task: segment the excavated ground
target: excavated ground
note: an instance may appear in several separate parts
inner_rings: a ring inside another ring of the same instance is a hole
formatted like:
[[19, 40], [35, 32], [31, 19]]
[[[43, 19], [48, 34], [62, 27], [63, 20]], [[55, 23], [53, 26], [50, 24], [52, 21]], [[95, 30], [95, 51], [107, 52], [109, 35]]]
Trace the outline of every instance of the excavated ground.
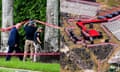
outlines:
[[[116, 51], [120, 50], [120, 47], [114, 48], [114, 46], [109, 44], [108, 44], [104, 46], [99, 45], [95, 47], [89, 48], [84, 45], [80, 44], [75, 44], [70, 38], [65, 31], [65, 27], [66, 28], [70, 26], [74, 26], [75, 28], [73, 30], [74, 34], [79, 37], [80, 35], [81, 37], [81, 30], [76, 24], [77, 20], [80, 19], [80, 16], [76, 15], [66, 14], [67, 13], [62, 13], [61, 16], [61, 22], [63, 29], [61, 31], [61, 35], [63, 36], [64, 42], [68, 47], [70, 50], [69, 52], [65, 53], [61, 53], [61, 59], [60, 57], [61, 67], [61, 72], [85, 72], [83, 71], [87, 69], [94, 70], [96, 72], [98, 70], [98, 66], [100, 66], [100, 67], [102, 71], [102, 72], [108, 69], [109, 65], [108, 62], [109, 58], [110, 58], [114, 55]], [[108, 38], [108, 36], [100, 26], [100, 24], [94, 24], [94, 29], [98, 31], [101, 31], [103, 35], [103, 38], [101, 39], [95, 39], [94, 42], [96, 44], [106, 41], [104, 40]], [[113, 33], [109, 33], [111, 34], [111, 38], [110, 42], [120, 45], [120, 41], [117, 40], [112, 34]], [[102, 15], [106, 14], [107, 11], [104, 11], [103, 13], [105, 14], [102, 14], [102, 11], [101, 11], [99, 15]], [[86, 26], [89, 30], [89, 25], [87, 25]], [[88, 41], [87, 45], [91, 44]], [[115, 11], [115, 10], [116, 9], [112, 10]]]

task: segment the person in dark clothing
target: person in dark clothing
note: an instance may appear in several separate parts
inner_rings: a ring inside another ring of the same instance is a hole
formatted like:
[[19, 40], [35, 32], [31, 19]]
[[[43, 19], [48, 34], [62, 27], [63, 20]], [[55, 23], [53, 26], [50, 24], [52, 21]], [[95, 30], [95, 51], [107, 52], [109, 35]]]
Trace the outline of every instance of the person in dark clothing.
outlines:
[[43, 28], [41, 27], [39, 27], [35, 33], [34, 36], [34, 41], [35, 51], [34, 58], [34, 62], [36, 62], [40, 60], [40, 56], [38, 56], [35, 54], [42, 52], [42, 46], [41, 45], [42, 43], [40, 35], [43, 31]]
[[24, 56], [23, 61], [26, 61], [26, 59], [28, 51], [30, 51], [31, 55], [30, 53], [30, 59], [33, 60], [34, 46], [34, 33], [35, 33], [37, 29], [36, 25], [34, 21], [30, 20], [29, 22], [25, 24], [24, 28], [26, 35], [25, 33], [26, 37], [26, 38], [24, 50]]
[[30, 40], [34, 40], [34, 36], [33, 38], [35, 32], [37, 29], [38, 28], [33, 25], [35, 24], [31, 25], [25, 26], [24, 31], [25, 29], [26, 35], [26, 39]]
[[[18, 31], [16, 27], [13, 27], [10, 32], [9, 38], [8, 41], [9, 49], [8, 50], [8, 55], [6, 57], [6, 61], [9, 61], [11, 59], [11, 55], [9, 55], [9, 53], [12, 53], [15, 49], [16, 53], [21, 53], [21, 51], [19, 47], [19, 35]], [[23, 58], [23, 56], [22, 55], [18, 55], [18, 56], [21, 61]]]
[[[8, 40], [9, 50], [8, 48], [8, 54], [6, 56], [6, 61], [9, 61], [11, 59], [11, 55], [9, 53], [12, 53], [15, 49], [16, 53], [22, 53], [21, 49], [19, 47], [19, 39], [20, 41], [19, 36], [18, 30], [22, 25], [23, 24], [27, 22], [26, 20], [25, 20], [21, 22], [16, 24], [16, 25], [11, 28], [13, 29], [10, 29], [10, 31]], [[23, 56], [22, 55], [18, 55], [19, 59], [22, 60], [23, 58]]]

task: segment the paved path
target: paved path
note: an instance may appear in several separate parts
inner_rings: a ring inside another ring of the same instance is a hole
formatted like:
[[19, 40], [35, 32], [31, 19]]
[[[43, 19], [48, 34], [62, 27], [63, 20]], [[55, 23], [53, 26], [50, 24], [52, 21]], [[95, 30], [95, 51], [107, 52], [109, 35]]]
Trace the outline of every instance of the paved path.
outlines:
[[6, 70], [10, 70], [10, 72], [43, 72], [41, 71], [33, 71], [29, 70], [19, 69], [10, 68], [0, 67], [0, 69]]

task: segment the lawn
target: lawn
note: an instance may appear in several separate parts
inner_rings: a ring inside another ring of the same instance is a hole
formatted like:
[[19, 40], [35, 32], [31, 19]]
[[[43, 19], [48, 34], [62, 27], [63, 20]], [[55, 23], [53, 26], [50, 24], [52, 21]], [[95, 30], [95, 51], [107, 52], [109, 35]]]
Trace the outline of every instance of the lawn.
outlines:
[[[0, 59], [0, 67], [14, 68], [21, 69], [25, 69], [37, 71], [48, 72], [59, 72], [60, 70], [60, 65], [57, 63], [37, 63], [28, 61], [26, 62], [19, 61], [18, 58], [12, 57], [11, 61], [5, 61], [5, 59], [6, 58], [2, 57]], [[0, 72], [2, 72], [1, 70]]]
[[0, 69], [0, 72], [15, 72], [12, 70]]

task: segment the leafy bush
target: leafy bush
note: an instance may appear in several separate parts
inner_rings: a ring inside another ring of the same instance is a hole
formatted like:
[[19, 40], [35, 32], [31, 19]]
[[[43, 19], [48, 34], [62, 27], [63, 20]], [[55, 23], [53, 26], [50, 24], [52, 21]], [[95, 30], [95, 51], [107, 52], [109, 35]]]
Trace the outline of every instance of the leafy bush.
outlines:
[[14, 0], [14, 22], [16, 23], [20, 21], [21, 21], [26, 18], [35, 19], [39, 19], [43, 21], [45, 21], [46, 11], [46, 0], [23, 0], [25, 1], [21, 0]]
[[[14, 0], [14, 12], [13, 10], [14, 14], [14, 23], [17, 23], [27, 18], [28, 19], [35, 19], [39, 20], [46, 21], [46, 0], [23, 0], [25, 1], [21, 0]], [[24, 46], [25, 34], [23, 29], [22, 27], [19, 31], [20, 35], [21, 45], [20, 44], [21, 48], [24, 48], [23, 44]], [[44, 38], [44, 33], [41, 34], [42, 38], [42, 43]], [[40, 26], [42, 25], [37, 25]]]
[[[14, 0], [14, 12], [13, 10], [14, 15], [14, 19], [13, 19], [15, 24], [27, 18], [30, 19], [35, 19], [39, 20], [46, 21], [46, 0], [23, 0], [25, 1], [21, 0]], [[21, 42], [21, 47], [23, 48], [25, 38], [24, 34], [25, 35], [23, 28], [22, 27], [19, 31], [21, 39], [20, 38]], [[0, 26], [1, 28], [2, 20], [2, 0], [0, 0], [0, 7], [1, 5], [0, 10], [0, 24], [1, 22]], [[42, 42], [44, 38], [43, 39], [44, 35], [44, 33], [41, 34], [42, 38]], [[39, 24], [38, 26], [40, 26]]]

